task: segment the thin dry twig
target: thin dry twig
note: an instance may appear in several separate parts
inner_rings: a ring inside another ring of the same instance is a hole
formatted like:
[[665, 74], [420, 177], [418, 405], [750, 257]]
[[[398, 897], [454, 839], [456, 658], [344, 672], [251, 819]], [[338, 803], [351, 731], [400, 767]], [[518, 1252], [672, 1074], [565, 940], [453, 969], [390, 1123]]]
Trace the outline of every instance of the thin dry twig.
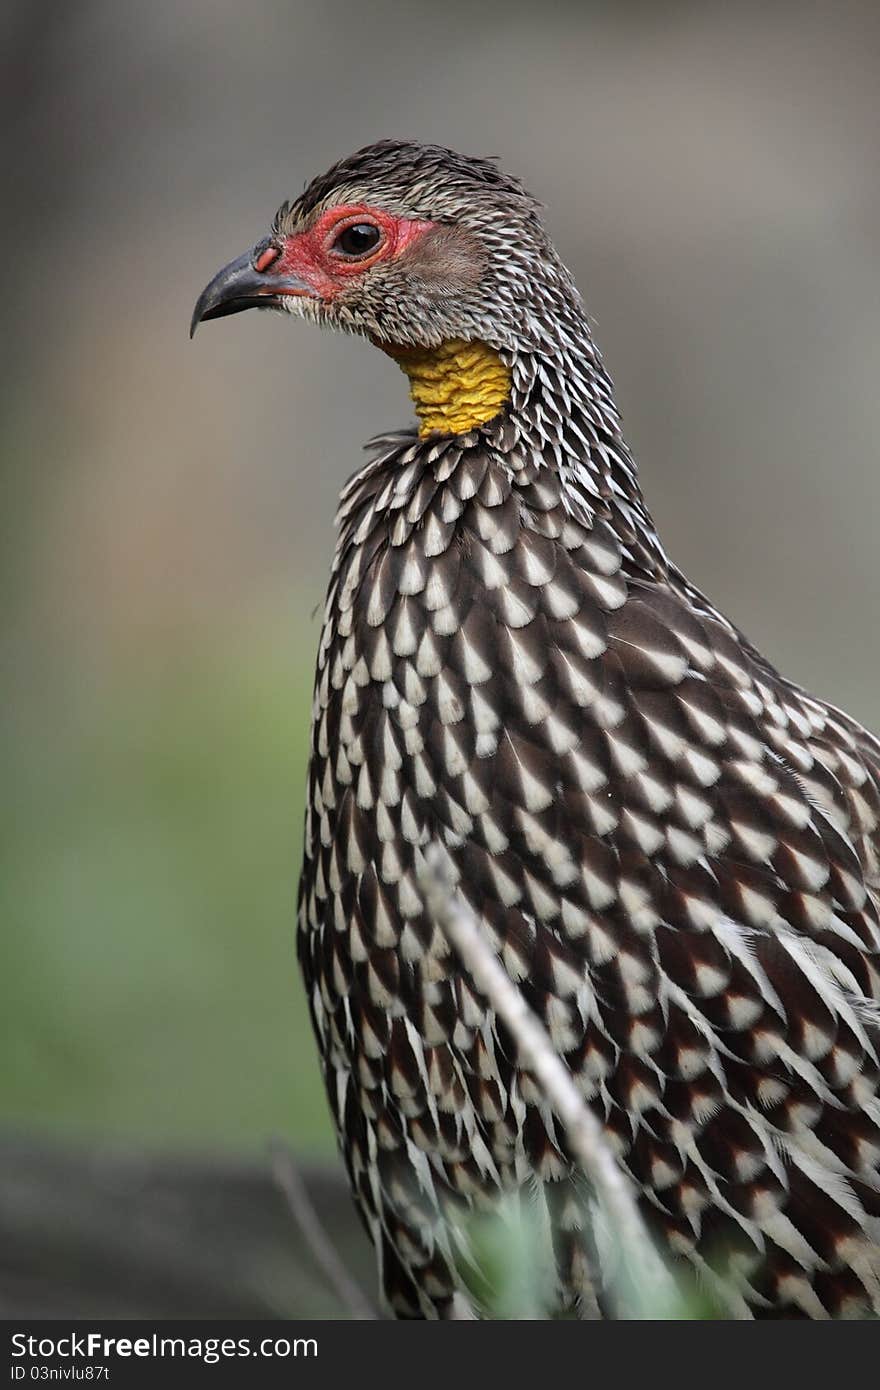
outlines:
[[599, 1121], [587, 1105], [543, 1026], [480, 931], [475, 916], [457, 892], [447, 858], [436, 844], [427, 852], [419, 880], [429, 914], [441, 928], [476, 987], [516, 1039], [521, 1064], [530, 1072], [566, 1133], [571, 1152], [589, 1182], [618, 1243], [631, 1288], [649, 1290], [651, 1308], [673, 1307], [678, 1299], [675, 1284], [653, 1245], [638, 1209], [632, 1187], [605, 1138]]
[[298, 1169], [294, 1155], [283, 1141], [275, 1139], [268, 1145], [271, 1171], [306, 1242], [329, 1285], [351, 1317], [356, 1320], [374, 1320], [376, 1313], [341, 1261], [318, 1216]]

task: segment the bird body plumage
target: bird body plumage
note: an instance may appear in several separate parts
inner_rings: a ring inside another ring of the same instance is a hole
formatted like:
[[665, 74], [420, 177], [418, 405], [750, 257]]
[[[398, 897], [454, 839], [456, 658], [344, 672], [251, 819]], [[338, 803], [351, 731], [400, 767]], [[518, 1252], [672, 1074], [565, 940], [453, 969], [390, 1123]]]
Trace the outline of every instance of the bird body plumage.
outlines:
[[[551, 1037], [637, 1188], [646, 1219], [669, 1257], [698, 1273], [737, 1316], [857, 1316], [880, 1308], [880, 972], [880, 745], [851, 719], [784, 680], [668, 560], [644, 503], [605, 372], [576, 291], [548, 243], [535, 204], [493, 166], [417, 146], [383, 144], [342, 163], [281, 214], [278, 227], [291, 229], [333, 199], [362, 196], [410, 215], [450, 219], [481, 237], [488, 268], [457, 335], [488, 344], [509, 370], [510, 398], [497, 416], [462, 433], [399, 434], [383, 439], [343, 491], [315, 683], [298, 943], [332, 1108], [355, 1197], [377, 1249], [385, 1298], [400, 1316], [447, 1316], [472, 1310], [457, 1271], [467, 1212], [514, 1192], [541, 1206], [553, 1235], [561, 1309], [586, 1300], [586, 1237], [570, 1204], [572, 1168], [564, 1137], [506, 1035], [424, 910], [419, 875], [428, 847], [440, 845], [463, 899]], [[512, 216], [520, 236], [499, 235]]]

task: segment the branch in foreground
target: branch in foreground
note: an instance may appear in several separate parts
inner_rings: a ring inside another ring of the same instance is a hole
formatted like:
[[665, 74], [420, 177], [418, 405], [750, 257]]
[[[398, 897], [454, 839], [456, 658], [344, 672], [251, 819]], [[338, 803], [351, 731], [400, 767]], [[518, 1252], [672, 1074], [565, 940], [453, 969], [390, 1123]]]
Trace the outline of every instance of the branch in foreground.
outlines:
[[329, 1239], [315, 1210], [299, 1172], [294, 1155], [282, 1141], [275, 1139], [269, 1145], [269, 1155], [273, 1177], [284, 1196], [301, 1233], [329, 1284], [354, 1320], [373, 1320], [376, 1314], [348, 1272]]
[[659, 1256], [644, 1225], [630, 1182], [605, 1139], [600, 1122], [584, 1101], [570, 1073], [543, 1026], [480, 931], [476, 918], [457, 892], [447, 859], [437, 845], [429, 848], [418, 878], [428, 911], [444, 933], [476, 987], [516, 1039], [521, 1064], [532, 1074], [548, 1105], [565, 1130], [571, 1152], [589, 1182], [619, 1245], [629, 1282], [634, 1290], [644, 1290], [648, 1316], [664, 1315], [659, 1310], [674, 1308], [680, 1301], [674, 1281]]

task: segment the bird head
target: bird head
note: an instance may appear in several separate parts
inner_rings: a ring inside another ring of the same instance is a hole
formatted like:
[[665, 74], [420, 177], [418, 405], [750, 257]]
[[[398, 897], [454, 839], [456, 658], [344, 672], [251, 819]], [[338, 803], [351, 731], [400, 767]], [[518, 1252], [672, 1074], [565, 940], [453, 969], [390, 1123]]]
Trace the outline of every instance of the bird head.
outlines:
[[[299, 198], [281, 205], [268, 235], [216, 274], [197, 300], [190, 331], [201, 322], [253, 308], [273, 309], [366, 337], [393, 355], [408, 375], [425, 434], [443, 426], [462, 428], [495, 415], [509, 388], [510, 365], [520, 353], [534, 350], [553, 327], [557, 307], [576, 303], [577, 296], [546, 235], [538, 203], [491, 159], [465, 157], [448, 149], [411, 142], [382, 141], [351, 155], [311, 182]], [[474, 410], [457, 409], [466, 398], [476, 398]]]
[[256, 307], [285, 311], [386, 344], [429, 348], [453, 338], [482, 339], [501, 349], [515, 349], [529, 334], [526, 306], [533, 299], [534, 277], [558, 269], [536, 201], [492, 160], [462, 156], [448, 149], [409, 142], [382, 141], [347, 157], [309, 184], [301, 196], [278, 209], [269, 234], [218, 273], [199, 297], [191, 324]]

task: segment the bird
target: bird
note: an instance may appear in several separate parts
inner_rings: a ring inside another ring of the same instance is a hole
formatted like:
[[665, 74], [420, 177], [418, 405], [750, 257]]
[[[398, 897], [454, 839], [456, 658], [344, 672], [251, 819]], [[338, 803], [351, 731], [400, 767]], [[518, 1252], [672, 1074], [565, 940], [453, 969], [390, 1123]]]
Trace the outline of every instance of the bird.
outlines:
[[647, 1225], [670, 1267], [722, 1298], [727, 1317], [851, 1319], [880, 1312], [880, 743], [852, 718], [786, 679], [670, 560], [655, 529], [586, 308], [547, 231], [543, 206], [495, 161], [409, 140], [381, 140], [341, 160], [278, 210], [268, 234], [211, 280], [196, 304], [192, 324], [259, 307], [366, 338], [407, 375], [416, 423], [378, 439], [342, 491], [315, 674], [297, 946], [330, 1104], [355, 1201], [376, 1250], [379, 1289], [387, 1312], [403, 1319], [483, 1316], [463, 1268], [471, 1219], [510, 1200], [536, 1213], [547, 1247], [557, 1314], [601, 1316], [608, 1305], [568, 1141], [489, 1000], [481, 996], [425, 905], [424, 864], [439, 853], [460, 901], [544, 1028], [631, 1182]]

